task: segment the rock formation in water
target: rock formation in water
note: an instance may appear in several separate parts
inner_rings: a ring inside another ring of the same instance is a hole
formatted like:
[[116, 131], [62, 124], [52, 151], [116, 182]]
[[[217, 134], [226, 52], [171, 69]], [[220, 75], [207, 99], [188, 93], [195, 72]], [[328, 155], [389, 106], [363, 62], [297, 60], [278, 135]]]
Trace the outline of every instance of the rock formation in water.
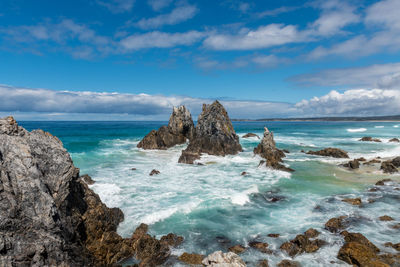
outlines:
[[338, 158], [349, 158], [348, 153], [345, 151], [340, 149], [334, 148], [327, 148], [317, 151], [308, 151], [306, 154], [322, 156]]
[[252, 133], [248, 133], [242, 136], [244, 137], [241, 138], [246, 138], [257, 137], [259, 139], [261, 138], [256, 134]]
[[217, 101], [216, 101], [209, 105], [203, 104], [203, 108], [202, 112], [199, 116], [195, 130], [195, 135], [191, 140], [186, 150], [182, 151], [182, 154], [179, 160], [180, 163], [187, 163], [192, 164], [194, 160], [200, 158], [201, 153], [206, 153], [211, 155], [224, 156], [228, 154], [236, 154], [242, 151], [242, 148], [239, 142], [239, 138], [236, 134], [230, 119], [224, 107]]
[[284, 166], [285, 165], [281, 164], [283, 162], [282, 158], [286, 157], [283, 151], [276, 148], [276, 145], [273, 137], [273, 133], [271, 132], [265, 127], [264, 130], [264, 134], [262, 139], [259, 145], [254, 149], [254, 153], [259, 155], [263, 158], [266, 159], [265, 163], [267, 167], [270, 167], [274, 169], [286, 171], [294, 171], [294, 170]]
[[187, 139], [192, 140], [194, 133], [194, 124], [190, 113], [184, 105], [179, 107], [173, 107], [173, 111], [170, 117], [168, 126], [164, 126], [160, 127], [157, 131], [153, 130], [142, 139], [137, 146], [137, 147], [145, 149], [160, 149], [164, 150], [179, 144], [186, 143]]
[[370, 142], [382, 142], [381, 140], [377, 138], [373, 138], [369, 136], [365, 136], [366, 137], [362, 137], [360, 140], [359, 138], [359, 141]]
[[246, 267], [246, 265], [242, 259], [236, 254], [232, 252], [224, 253], [221, 251], [216, 251], [205, 258], [203, 259], [202, 264], [205, 266], [215, 267], [220, 266], [241, 267]]
[[163, 242], [147, 234], [147, 227], [142, 226], [137, 229], [132, 237], [123, 239], [116, 232], [117, 227], [124, 217], [122, 211], [117, 208], [109, 208], [101, 202], [100, 198], [87, 185], [85, 181], [92, 181], [86, 176], [80, 176], [69, 155], [58, 138], [41, 130], [29, 132], [19, 126], [11, 116], [0, 121], [0, 265], [5, 266], [107, 266], [112, 265], [125, 258], [134, 255], [143, 262], [140, 266], [152, 266], [163, 263], [169, 255], [169, 243], [171, 236], [164, 238]]

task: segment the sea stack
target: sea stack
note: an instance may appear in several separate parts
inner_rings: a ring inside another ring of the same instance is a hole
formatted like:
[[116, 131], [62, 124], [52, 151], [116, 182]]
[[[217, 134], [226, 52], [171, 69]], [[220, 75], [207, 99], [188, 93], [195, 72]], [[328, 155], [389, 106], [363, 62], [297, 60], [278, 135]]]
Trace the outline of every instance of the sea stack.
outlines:
[[281, 164], [284, 161], [281, 159], [285, 157], [285, 153], [277, 148], [273, 137], [273, 133], [269, 131], [265, 126], [264, 128], [264, 134], [262, 139], [259, 145], [254, 149], [254, 153], [259, 155], [263, 158], [266, 159], [266, 166], [275, 169], [286, 171], [293, 171], [292, 169], [288, 168]]
[[153, 130], [142, 139], [137, 146], [137, 147], [145, 149], [159, 149], [163, 150], [167, 149], [176, 145], [185, 143], [187, 139], [192, 140], [194, 133], [194, 124], [190, 113], [184, 105], [179, 107], [173, 107], [172, 113], [170, 117], [168, 126], [164, 126], [160, 127], [157, 131]]
[[200, 158], [201, 153], [206, 153], [211, 155], [224, 156], [230, 154], [236, 154], [242, 151], [242, 148], [239, 142], [239, 138], [236, 134], [228, 114], [222, 104], [216, 101], [209, 105], [203, 104], [202, 112], [199, 116], [195, 130], [194, 138], [190, 142], [186, 150], [182, 151], [182, 154], [179, 160], [180, 163], [184, 163], [193, 164], [193, 160]]

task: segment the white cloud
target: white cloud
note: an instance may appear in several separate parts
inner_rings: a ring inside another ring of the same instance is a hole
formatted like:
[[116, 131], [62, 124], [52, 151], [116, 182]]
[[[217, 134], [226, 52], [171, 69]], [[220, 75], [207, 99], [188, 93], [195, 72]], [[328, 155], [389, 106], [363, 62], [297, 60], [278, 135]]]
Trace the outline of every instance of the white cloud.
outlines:
[[184, 46], [191, 45], [197, 42], [202, 39], [205, 35], [204, 33], [196, 31], [192, 31], [181, 33], [168, 33], [155, 31], [142, 34], [137, 34], [129, 36], [121, 40], [120, 44], [124, 49], [129, 50], [134, 50], [148, 48], [168, 48], [178, 46]]
[[159, 15], [152, 18], [142, 19], [135, 24], [138, 27], [144, 29], [152, 29], [161, 27], [165, 25], [174, 25], [192, 18], [195, 16], [198, 10], [195, 6], [191, 5], [182, 5], [184, 6], [179, 6], [173, 9], [170, 13], [166, 14]]
[[297, 30], [296, 26], [279, 24], [271, 24], [266, 26], [262, 26], [255, 30], [251, 30], [244, 28], [241, 29], [237, 35], [225, 34], [213, 34], [206, 38], [203, 43], [206, 48], [217, 50], [243, 50], [260, 49], [285, 44], [305, 41], [307, 38], [302, 33]]
[[396, 30], [400, 30], [400, 18], [399, 14], [400, 10], [400, 0], [385, 0], [376, 3], [371, 6], [367, 10], [365, 21], [368, 24], [375, 24], [383, 26], [389, 29]]
[[108, 9], [113, 13], [121, 13], [131, 11], [134, 5], [135, 1], [136, 0], [97, 0], [97, 3], [102, 6], [106, 7]]
[[315, 97], [309, 100], [303, 100], [295, 105], [299, 112], [306, 114], [313, 114], [313, 116], [335, 116], [337, 115], [342, 116], [346, 115], [355, 116], [370, 116], [393, 115], [399, 114], [400, 106], [400, 90], [390, 90], [374, 89], [370, 90], [364, 89], [352, 89], [341, 93], [333, 91], [321, 97]]
[[158, 12], [159, 11], [168, 6], [174, 1], [172, 0], [148, 0], [148, 4], [152, 7], [153, 10]]
[[[182, 105], [186, 105], [195, 117], [201, 112], [202, 104], [212, 102], [214, 99], [205, 99], [180, 96], [171, 96], [140, 94], [128, 94], [112, 93], [80, 91], [58, 91], [43, 89], [34, 89], [22, 88], [0, 85], [0, 97], [2, 101], [0, 108], [0, 112], [9, 113], [21, 112], [26, 114], [30, 112], [35, 113], [57, 114], [66, 115], [67, 113], [76, 114], [126, 114], [140, 116], [158, 116], [167, 119], [173, 106]], [[293, 111], [293, 105], [288, 103], [261, 101], [244, 101], [220, 100], [227, 109], [232, 118], [258, 118], [268, 116], [274, 117], [279, 116], [286, 116]]]
[[275, 16], [285, 13], [291, 12], [296, 10], [300, 8], [301, 7], [295, 6], [285, 6], [270, 10], [268, 10], [264, 11], [257, 14], [257, 17], [262, 18], [264, 17]]
[[290, 80], [300, 85], [323, 86], [359, 86], [376, 87], [384, 89], [396, 89], [400, 90], [400, 63], [390, 63], [386, 64], [377, 64], [364, 67], [329, 69], [313, 73], [299, 75], [290, 78]]

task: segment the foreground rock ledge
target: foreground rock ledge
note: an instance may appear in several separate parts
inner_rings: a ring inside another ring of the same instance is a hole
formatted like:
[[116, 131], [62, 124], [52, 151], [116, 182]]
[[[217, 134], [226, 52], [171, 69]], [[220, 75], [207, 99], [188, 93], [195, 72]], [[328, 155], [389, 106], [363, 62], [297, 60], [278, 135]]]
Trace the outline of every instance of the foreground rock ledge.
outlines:
[[193, 164], [193, 161], [200, 158], [201, 153], [206, 153], [211, 155], [224, 156], [230, 154], [236, 154], [242, 151], [242, 148], [239, 142], [239, 138], [236, 134], [228, 114], [223, 106], [217, 101], [216, 101], [209, 105], [203, 104], [203, 108], [202, 112], [199, 116], [195, 130], [195, 135], [191, 140], [186, 150], [182, 151], [182, 154], [179, 160], [180, 163], [184, 163]]
[[174, 107], [170, 118], [168, 126], [164, 126], [160, 127], [157, 131], [153, 130], [142, 139], [137, 146], [137, 147], [145, 149], [157, 149], [164, 150], [174, 146], [178, 144], [184, 144], [187, 140], [187, 139], [191, 140], [194, 134], [194, 124], [190, 113], [184, 105], [179, 107]]
[[134, 255], [142, 261], [140, 266], [153, 266], [163, 263], [169, 255], [169, 245], [172, 236], [167, 236], [162, 242], [147, 234], [147, 227], [143, 225], [137, 229], [132, 237], [124, 239], [116, 233], [117, 226], [123, 219], [123, 212], [117, 208], [109, 208], [102, 203], [98, 195], [93, 192], [87, 185], [79, 174], [79, 170], [73, 164], [71, 158], [59, 139], [46, 132], [39, 130], [29, 132], [19, 126], [11, 116], [0, 120], [0, 266], [110, 266], [127, 257]]

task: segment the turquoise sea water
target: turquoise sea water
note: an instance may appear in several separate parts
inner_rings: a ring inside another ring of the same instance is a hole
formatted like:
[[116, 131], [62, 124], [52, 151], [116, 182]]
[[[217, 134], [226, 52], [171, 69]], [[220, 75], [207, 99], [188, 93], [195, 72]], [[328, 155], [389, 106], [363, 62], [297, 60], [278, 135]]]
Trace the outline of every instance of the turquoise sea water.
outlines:
[[[387, 142], [391, 138], [400, 136], [400, 123], [392, 122], [237, 122], [233, 124], [239, 137], [251, 131], [262, 137], [263, 127], [267, 126], [274, 134], [278, 148], [290, 150], [285, 161], [295, 172], [291, 174], [257, 166], [261, 158], [253, 155], [253, 148], [261, 141], [256, 138], [240, 139], [244, 151], [238, 155], [222, 157], [203, 156], [201, 160], [204, 166], [178, 164], [179, 154], [186, 145], [178, 146], [165, 151], [143, 151], [135, 146], [150, 130], [155, 129], [168, 122], [20, 122], [22, 126], [30, 130], [40, 128], [59, 137], [73, 158], [75, 165], [81, 169], [81, 173], [91, 175], [96, 182], [92, 187], [109, 207], [120, 207], [125, 215], [125, 220], [119, 227], [119, 234], [129, 237], [141, 221], [150, 225], [150, 232], [158, 237], [171, 232], [184, 236], [185, 242], [172, 253], [177, 256], [183, 252], [207, 254], [217, 250], [227, 251], [228, 247], [238, 244], [244, 245], [253, 240], [268, 242], [274, 254], [264, 254], [251, 249], [240, 255], [251, 267], [259, 259], [268, 259], [272, 266], [287, 256], [279, 251], [279, 246], [312, 226], [322, 232], [321, 238], [330, 243], [314, 254], [304, 254], [294, 258], [305, 266], [346, 266], [335, 258], [343, 240], [339, 237], [323, 230], [324, 223], [330, 218], [342, 215], [349, 215], [354, 219], [349, 230], [360, 232], [382, 249], [385, 242], [399, 243], [400, 232], [389, 227], [394, 222], [380, 222], [378, 216], [388, 215], [400, 221], [400, 192], [389, 186], [379, 192], [366, 192], [376, 180], [389, 177], [379, 172], [365, 173], [348, 171], [336, 166], [344, 160], [305, 155], [301, 150], [316, 150], [331, 146], [347, 150], [351, 158], [365, 157], [366, 158], [400, 156], [400, 144]], [[365, 204], [361, 207], [352, 206], [340, 200], [347, 197], [361, 197]], [[382, 138], [382, 143], [360, 142], [356, 140], [364, 136]], [[158, 169], [162, 174], [149, 176], [151, 169]], [[281, 237], [274, 239], [266, 236], [270, 233], [279, 233]], [[247, 176], [240, 176], [243, 171], [248, 172]], [[368, 203], [368, 199], [375, 199], [375, 203]], [[177, 261], [174, 266], [182, 266]], [[399, 177], [389, 176], [395, 180]]]

